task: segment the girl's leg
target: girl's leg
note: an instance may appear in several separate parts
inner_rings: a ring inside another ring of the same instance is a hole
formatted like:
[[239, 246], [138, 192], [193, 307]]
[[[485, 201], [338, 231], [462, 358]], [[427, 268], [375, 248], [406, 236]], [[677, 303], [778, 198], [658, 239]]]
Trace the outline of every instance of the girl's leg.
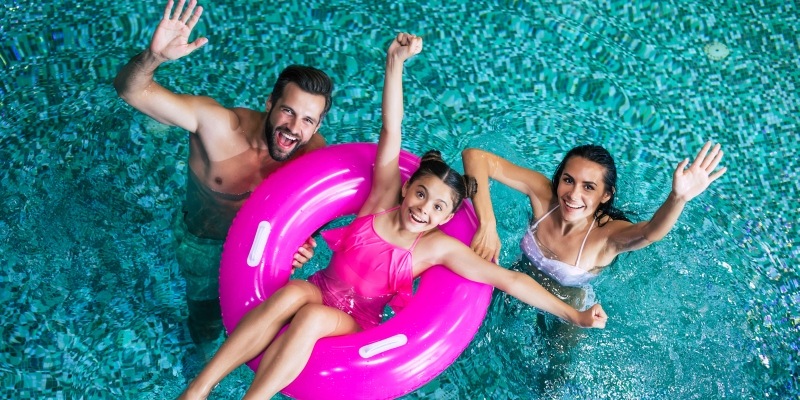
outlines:
[[296, 313], [306, 305], [316, 303], [321, 303], [321, 296], [318, 288], [309, 282], [301, 280], [292, 280], [285, 286], [274, 293], [270, 298], [247, 313], [211, 360], [193, 381], [179, 399], [204, 399], [215, 385], [237, 367], [250, 360], [263, 351], [270, 343], [281, 328], [294, 317]]
[[308, 304], [300, 309], [292, 320], [287, 330], [270, 345], [262, 359], [253, 382], [243, 399], [265, 399], [270, 398], [293, 381], [300, 373], [306, 365], [310, 357], [313, 347], [320, 338], [332, 336], [337, 336], [359, 331], [360, 327], [351, 316], [337, 309], [318, 304]]

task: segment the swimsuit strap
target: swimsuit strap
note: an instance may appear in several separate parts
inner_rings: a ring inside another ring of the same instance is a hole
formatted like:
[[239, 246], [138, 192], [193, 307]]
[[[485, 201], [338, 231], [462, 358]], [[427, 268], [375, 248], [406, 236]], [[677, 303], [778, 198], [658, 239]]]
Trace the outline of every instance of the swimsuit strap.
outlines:
[[[378, 213], [373, 214], [373, 219], [378, 216], [398, 209], [400, 208], [400, 205], [391, 208]], [[411, 246], [408, 250], [411, 253], [418, 242], [425, 232], [421, 232], [414, 241]]]
[[550, 210], [543, 216], [539, 219], [535, 221], [533, 225], [532, 224], [531, 229], [535, 229], [541, 221], [545, 219], [547, 217], [560, 206], [558, 205], [557, 205]]
[[576, 261], [575, 266], [578, 267], [585, 244], [592, 229], [597, 219], [596, 216], [593, 221], [590, 225], [590, 227], [587, 232], [584, 238], [577, 257]]
[[408, 250], [409, 252], [413, 252], [414, 249], [416, 245], [420, 239], [426, 232], [420, 232], [417, 237]]
[[400, 205], [396, 205], [398, 206], [393, 207], [377, 213], [371, 215], [376, 216], [382, 215], [400, 208]]

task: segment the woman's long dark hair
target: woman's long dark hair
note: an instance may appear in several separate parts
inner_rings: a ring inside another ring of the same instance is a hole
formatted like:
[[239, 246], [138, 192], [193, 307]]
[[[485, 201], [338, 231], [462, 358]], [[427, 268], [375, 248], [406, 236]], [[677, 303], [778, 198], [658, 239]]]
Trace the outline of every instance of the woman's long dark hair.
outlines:
[[594, 215], [598, 222], [598, 226], [604, 225], [602, 216], [607, 216], [614, 220], [622, 220], [631, 222], [622, 211], [614, 207], [614, 202], [616, 195], [617, 171], [615, 163], [613, 158], [607, 150], [601, 146], [595, 145], [581, 145], [570, 150], [561, 161], [552, 177], [551, 183], [554, 198], [558, 198], [557, 191], [561, 176], [568, 160], [574, 157], [580, 157], [600, 165], [605, 169], [603, 181], [606, 190], [610, 195], [609, 200], [603, 203], [595, 210]]

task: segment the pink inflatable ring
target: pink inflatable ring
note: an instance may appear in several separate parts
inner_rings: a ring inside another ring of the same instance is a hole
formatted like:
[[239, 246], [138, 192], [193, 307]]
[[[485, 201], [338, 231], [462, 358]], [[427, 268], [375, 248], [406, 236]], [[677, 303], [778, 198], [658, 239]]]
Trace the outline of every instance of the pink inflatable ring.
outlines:
[[[282, 393], [300, 399], [382, 399], [399, 397], [421, 387], [446, 369], [460, 354], [473, 338], [484, 317], [491, 298], [492, 287], [464, 279], [441, 266], [434, 266], [422, 274], [416, 291], [407, 307], [379, 326], [355, 334], [325, 338], [318, 342], [305, 369]], [[376, 144], [355, 143], [329, 146], [290, 162], [263, 181], [239, 211], [230, 229], [223, 249], [220, 274], [220, 297], [224, 324], [230, 333], [247, 312], [289, 281], [294, 252], [308, 237], [328, 222], [343, 216], [357, 213], [369, 193]], [[469, 202], [464, 202], [462, 208], [442, 230], [468, 245], [477, 227], [474, 210]], [[399, 160], [403, 178], [407, 179], [418, 166], [418, 158], [403, 151]], [[260, 356], [247, 363], [255, 372]]]

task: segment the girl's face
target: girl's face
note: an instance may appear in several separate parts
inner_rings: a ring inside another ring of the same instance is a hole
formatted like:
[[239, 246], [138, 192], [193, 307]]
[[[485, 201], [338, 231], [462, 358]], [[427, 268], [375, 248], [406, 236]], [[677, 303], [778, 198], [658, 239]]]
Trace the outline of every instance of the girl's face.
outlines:
[[605, 188], [604, 179], [606, 169], [601, 165], [581, 157], [572, 157], [567, 162], [559, 180], [557, 192], [561, 213], [565, 221], [576, 221], [583, 218], [591, 218], [600, 205], [611, 198], [610, 192]]
[[430, 230], [450, 220], [454, 214], [453, 190], [437, 177], [428, 175], [420, 178], [413, 182], [404, 184], [402, 190], [403, 200], [400, 209], [401, 222], [406, 229], [413, 232], [421, 232]]

